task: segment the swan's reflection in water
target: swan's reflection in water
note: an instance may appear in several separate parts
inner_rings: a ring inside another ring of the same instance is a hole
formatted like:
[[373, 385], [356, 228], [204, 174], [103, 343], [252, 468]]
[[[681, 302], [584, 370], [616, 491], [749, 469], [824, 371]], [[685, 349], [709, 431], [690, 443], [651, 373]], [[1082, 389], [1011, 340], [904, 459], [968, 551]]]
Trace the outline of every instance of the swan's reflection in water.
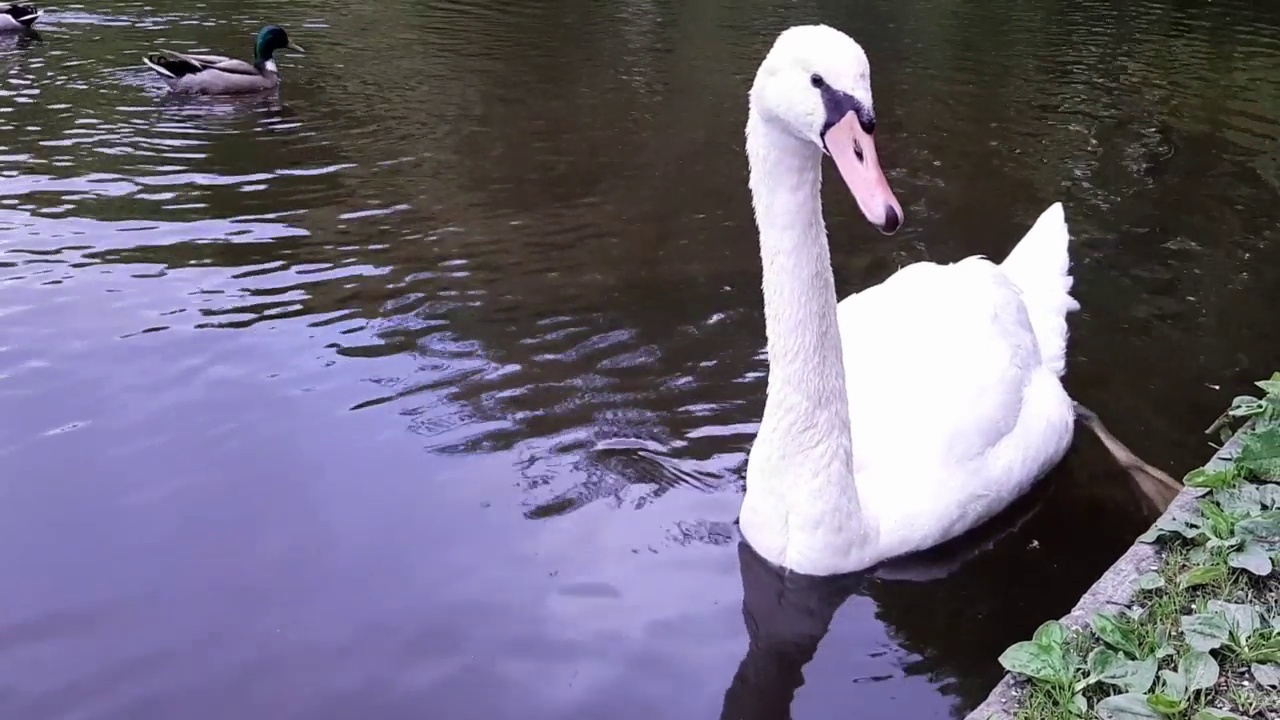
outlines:
[[721, 720], [791, 719], [791, 704], [797, 691], [804, 682], [803, 668], [814, 657], [821, 639], [826, 635], [835, 612], [852, 595], [860, 591], [869, 578], [865, 573], [828, 577], [818, 577], [782, 572], [771, 565], [740, 539], [738, 550], [744, 593], [743, 612], [749, 640], [748, 649], [725, 696]]
[[[720, 720], [791, 720], [794, 697], [805, 681], [804, 668], [814, 657], [838, 610], [854, 595], [873, 597], [890, 585], [905, 583], [924, 583], [948, 577], [1011, 533], [1016, 532], [1039, 508], [1047, 495], [1035, 491], [1010, 509], [969, 534], [937, 548], [884, 563], [870, 571], [837, 576], [820, 577], [782, 571], [761, 558], [745, 541], [739, 540], [738, 553], [743, 589], [743, 616], [749, 638], [747, 651], [725, 694]], [[919, 592], [930, 592], [921, 584]]]

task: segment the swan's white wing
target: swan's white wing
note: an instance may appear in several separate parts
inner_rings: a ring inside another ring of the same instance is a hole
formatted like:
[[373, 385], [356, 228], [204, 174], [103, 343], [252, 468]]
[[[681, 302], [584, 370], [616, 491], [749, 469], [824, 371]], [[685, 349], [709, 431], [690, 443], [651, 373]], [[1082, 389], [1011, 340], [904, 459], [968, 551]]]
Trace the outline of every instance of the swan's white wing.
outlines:
[[855, 472], [863, 508], [879, 521], [881, 551], [892, 554], [936, 545], [983, 521], [1005, 507], [1062, 456], [1072, 437], [1072, 406], [1055, 373], [1041, 362], [1039, 345], [1018, 288], [995, 265], [980, 257], [949, 265], [922, 263], [909, 266], [882, 283], [840, 303], [839, 314], [849, 397]]
[[846, 299], [839, 310], [856, 458], [878, 462], [898, 451], [907, 463], [913, 457], [925, 457], [954, 467], [989, 450], [1012, 431], [1018, 420], [1028, 379], [1040, 363], [1034, 332], [1017, 289], [992, 263], [979, 257], [951, 265], [919, 263], [906, 267], [881, 284]]

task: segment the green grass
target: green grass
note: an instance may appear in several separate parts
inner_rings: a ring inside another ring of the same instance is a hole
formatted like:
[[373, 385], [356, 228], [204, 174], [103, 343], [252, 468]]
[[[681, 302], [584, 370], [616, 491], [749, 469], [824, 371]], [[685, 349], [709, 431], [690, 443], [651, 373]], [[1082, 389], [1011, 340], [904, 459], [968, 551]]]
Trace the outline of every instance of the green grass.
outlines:
[[1011, 645], [999, 658], [1006, 669], [1029, 680], [1016, 713], [1017, 720], [1059, 720], [1079, 717], [1106, 720], [1215, 720], [1241, 718], [1280, 720], [1280, 375], [1256, 384], [1266, 393], [1260, 398], [1238, 397], [1214, 428], [1232, 420], [1252, 420], [1240, 433], [1241, 445], [1227, 466], [1196, 468], [1183, 479], [1188, 491], [1197, 498], [1193, 509], [1164, 517], [1139, 540], [1161, 545], [1159, 569], [1134, 580], [1137, 588], [1131, 607], [1093, 614], [1087, 628], [1070, 628], [1055, 620], [1041, 625], [1032, 639]]

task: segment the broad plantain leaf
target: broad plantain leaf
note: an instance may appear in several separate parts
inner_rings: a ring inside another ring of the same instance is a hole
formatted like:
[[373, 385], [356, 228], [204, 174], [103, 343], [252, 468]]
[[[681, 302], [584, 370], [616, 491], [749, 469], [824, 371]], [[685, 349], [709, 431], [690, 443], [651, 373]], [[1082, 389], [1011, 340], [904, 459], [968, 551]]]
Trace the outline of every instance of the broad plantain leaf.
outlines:
[[1186, 707], [1186, 700], [1179, 698], [1174, 698], [1161, 693], [1157, 693], [1146, 697], [1148, 705], [1162, 715], [1172, 715], [1177, 713]]
[[[1244, 539], [1236, 535], [1234, 535], [1228, 539], [1213, 538], [1207, 541], [1202, 548], [1208, 550], [1231, 549], [1244, 543]], [[1206, 558], [1204, 564], [1212, 563], [1211, 559]]]
[[1236, 396], [1233, 400], [1226, 413], [1232, 417], [1237, 418], [1254, 416], [1263, 413], [1267, 407], [1264, 402], [1256, 398], [1249, 396]]
[[1280, 508], [1280, 485], [1274, 484], [1260, 486], [1259, 493], [1261, 502], [1265, 507], [1272, 508]]
[[1266, 663], [1280, 665], [1280, 634], [1274, 634], [1267, 640], [1257, 645], [1254, 645], [1248, 648], [1248, 659], [1253, 662]]
[[1270, 556], [1262, 545], [1254, 541], [1249, 541], [1240, 549], [1229, 554], [1226, 561], [1230, 566], [1242, 569], [1259, 576], [1267, 576], [1272, 572], [1273, 566]]
[[1280, 371], [1275, 371], [1271, 377], [1267, 380], [1255, 381], [1255, 385], [1261, 389], [1269, 396], [1280, 396]]
[[1262, 626], [1263, 621], [1258, 611], [1252, 605], [1244, 604], [1230, 603], [1218, 600], [1212, 600], [1207, 603], [1207, 612], [1220, 616], [1225, 620], [1228, 627], [1242, 643], [1247, 641], [1258, 628]]
[[1033, 641], [1043, 643], [1050, 645], [1062, 645], [1066, 640], [1068, 636], [1068, 630], [1060, 621], [1054, 620], [1049, 620], [1040, 625], [1033, 635]]
[[999, 657], [999, 661], [1006, 670], [1050, 683], [1059, 684], [1070, 682], [1072, 674], [1072, 669], [1062, 647], [1034, 641], [1022, 641], [1007, 648]]
[[1188, 554], [1188, 561], [1195, 565], [1205, 565], [1213, 563], [1214, 558], [1204, 545], [1193, 548]]
[[1134, 584], [1137, 589], [1144, 590], [1152, 590], [1160, 588], [1164, 586], [1165, 582], [1163, 578], [1159, 573], [1153, 572], [1148, 572], [1136, 578]]
[[1148, 705], [1146, 694], [1126, 693], [1105, 698], [1097, 704], [1095, 711], [1101, 720], [1159, 720], [1162, 716]]
[[1236, 484], [1236, 480], [1229, 469], [1212, 470], [1202, 467], [1191, 471], [1183, 478], [1183, 483], [1186, 487], [1216, 489], [1228, 488]]
[[1214, 499], [1225, 512], [1240, 515], [1247, 515], [1259, 512], [1262, 507], [1262, 501], [1257, 485], [1245, 483], [1235, 487], [1216, 490], [1213, 495]]
[[1224, 540], [1230, 539], [1235, 533], [1235, 528], [1239, 518], [1225, 511], [1215, 503], [1203, 499], [1198, 501], [1197, 507], [1205, 519], [1205, 529], [1208, 537]]
[[1217, 614], [1210, 612], [1181, 617], [1181, 626], [1187, 645], [1196, 650], [1206, 652], [1220, 647], [1230, 637], [1230, 628], [1225, 618]]
[[1217, 682], [1219, 675], [1219, 666], [1215, 659], [1208, 653], [1203, 651], [1192, 651], [1182, 657], [1179, 662], [1178, 673], [1184, 679], [1186, 690], [1193, 691], [1200, 690], [1212, 687]]
[[1235, 461], [1239, 465], [1249, 470], [1259, 477], [1268, 480], [1273, 480], [1280, 476], [1280, 428], [1268, 428], [1263, 430], [1251, 433], [1245, 436], [1241, 449]]
[[1185, 698], [1187, 693], [1187, 679], [1179, 672], [1175, 672], [1168, 670], [1162, 670], [1158, 673], [1161, 679], [1161, 691], [1157, 694], [1173, 700], [1181, 700]]
[[1100, 679], [1119, 665], [1125, 661], [1112, 650], [1106, 647], [1097, 647], [1088, 655], [1086, 663], [1088, 675], [1095, 680]]
[[1097, 635], [1106, 643], [1117, 650], [1128, 654], [1132, 659], [1139, 656], [1137, 641], [1131, 629], [1123, 625], [1112, 615], [1098, 612], [1089, 617], [1089, 623]]
[[1122, 660], [1110, 668], [1106, 672], [1099, 675], [1098, 679], [1103, 682], [1117, 686], [1129, 693], [1146, 693], [1150, 688], [1157, 673], [1158, 661], [1154, 656], [1140, 661]]
[[1280, 541], [1280, 510], [1269, 510], [1257, 516], [1242, 520], [1237, 524], [1235, 529], [1236, 533], [1247, 539], [1251, 538], [1269, 542], [1275, 542]]
[[1250, 666], [1253, 676], [1259, 684], [1269, 688], [1275, 688], [1280, 687], [1280, 665], [1272, 664], [1261, 664], [1255, 663]]
[[1185, 573], [1180, 577], [1179, 584], [1181, 588], [1185, 589], [1214, 582], [1226, 576], [1227, 570], [1225, 566], [1216, 564], [1195, 567]]

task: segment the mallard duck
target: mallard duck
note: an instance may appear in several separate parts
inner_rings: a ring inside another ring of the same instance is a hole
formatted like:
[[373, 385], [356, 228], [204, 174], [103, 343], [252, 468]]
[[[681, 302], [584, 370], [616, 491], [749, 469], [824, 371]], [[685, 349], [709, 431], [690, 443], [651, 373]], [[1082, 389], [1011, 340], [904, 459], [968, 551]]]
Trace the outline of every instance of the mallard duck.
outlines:
[[166, 82], [172, 91], [178, 93], [220, 95], [259, 92], [276, 88], [279, 84], [279, 74], [273, 55], [276, 50], [287, 49], [301, 53], [305, 52], [301, 47], [290, 41], [286, 31], [278, 25], [267, 25], [256, 35], [254, 63], [219, 55], [194, 55], [165, 50], [160, 53], [144, 56], [143, 61]]
[[42, 13], [34, 5], [0, 4], [0, 31], [17, 31], [28, 30]]

